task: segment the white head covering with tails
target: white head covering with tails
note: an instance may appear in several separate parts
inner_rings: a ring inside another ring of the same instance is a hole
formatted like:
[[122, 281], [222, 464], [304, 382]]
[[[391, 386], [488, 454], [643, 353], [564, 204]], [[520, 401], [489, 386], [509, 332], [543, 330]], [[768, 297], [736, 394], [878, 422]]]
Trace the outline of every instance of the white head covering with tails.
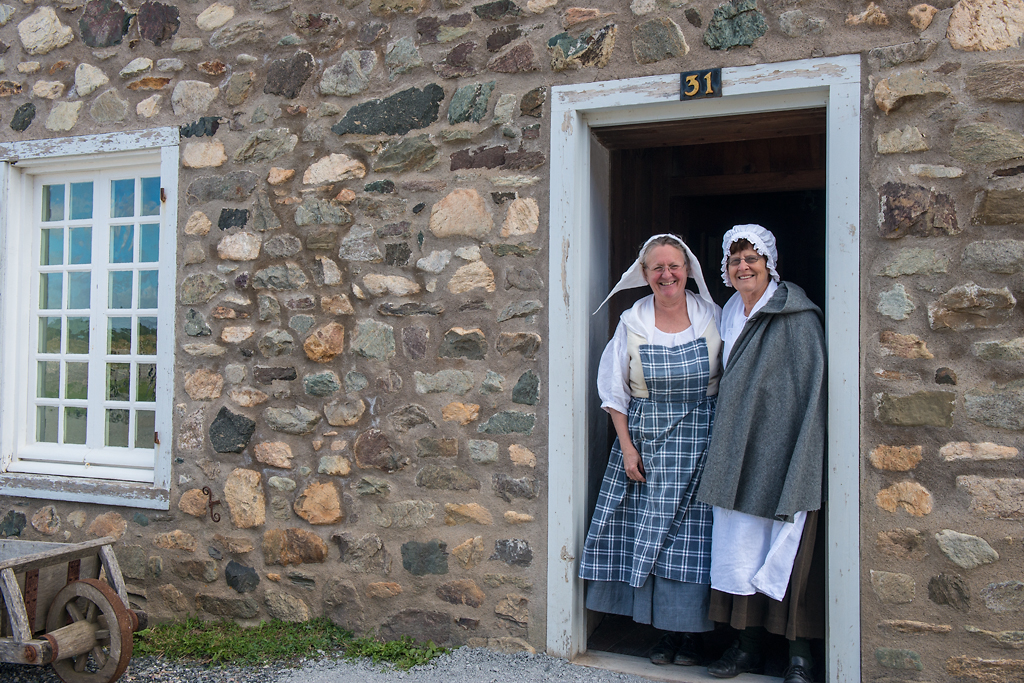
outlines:
[[619, 281], [595, 311], [595, 315], [602, 308], [615, 293], [622, 290], [649, 286], [643, 275], [643, 258], [648, 247], [654, 240], [661, 238], [669, 238], [677, 242], [689, 260], [688, 277], [695, 279], [701, 298], [709, 304], [714, 304], [702, 274], [700, 264], [691, 250], [678, 236], [671, 234], [658, 234], [649, 238], [640, 249], [638, 257], [630, 267], [624, 272]]
[[734, 287], [728, 276], [727, 263], [731, 256], [730, 249], [733, 243], [740, 240], [746, 240], [751, 243], [755, 251], [767, 258], [767, 267], [771, 277], [776, 282], [780, 282], [780, 277], [776, 269], [777, 260], [778, 256], [775, 237], [771, 232], [762, 226], [755, 224], [736, 225], [724, 234], [723, 241], [723, 254], [721, 265], [722, 279], [727, 286]]

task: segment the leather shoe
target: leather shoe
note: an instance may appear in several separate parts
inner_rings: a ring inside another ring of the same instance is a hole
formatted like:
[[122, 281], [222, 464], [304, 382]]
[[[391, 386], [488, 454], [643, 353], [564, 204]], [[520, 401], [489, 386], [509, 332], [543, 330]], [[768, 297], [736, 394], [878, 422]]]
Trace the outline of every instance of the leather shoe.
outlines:
[[754, 671], [760, 666], [760, 655], [745, 652], [735, 645], [727, 649], [720, 659], [709, 665], [707, 670], [710, 675], [720, 678], [732, 678], [742, 673]]
[[813, 683], [813, 675], [812, 677], [813, 666], [811, 661], [802, 657], [796, 656], [791, 658], [791, 662], [784, 674], [784, 683]]
[[658, 665], [667, 665], [673, 662], [678, 644], [678, 634], [674, 633], [666, 633], [651, 650], [649, 654], [649, 658], [652, 663]]
[[701, 638], [698, 634], [688, 633], [683, 633], [680, 637], [673, 661], [674, 665], [685, 666], [693, 666], [699, 664], [702, 659], [702, 650], [703, 650]]

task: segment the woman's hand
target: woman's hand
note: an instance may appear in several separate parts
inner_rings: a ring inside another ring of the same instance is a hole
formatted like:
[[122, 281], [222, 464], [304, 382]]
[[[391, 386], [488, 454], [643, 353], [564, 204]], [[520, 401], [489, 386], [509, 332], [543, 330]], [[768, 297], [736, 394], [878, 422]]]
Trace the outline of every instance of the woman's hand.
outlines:
[[623, 454], [623, 458], [626, 475], [631, 480], [639, 482], [646, 482], [645, 475], [646, 473], [639, 453], [632, 443], [620, 443]]

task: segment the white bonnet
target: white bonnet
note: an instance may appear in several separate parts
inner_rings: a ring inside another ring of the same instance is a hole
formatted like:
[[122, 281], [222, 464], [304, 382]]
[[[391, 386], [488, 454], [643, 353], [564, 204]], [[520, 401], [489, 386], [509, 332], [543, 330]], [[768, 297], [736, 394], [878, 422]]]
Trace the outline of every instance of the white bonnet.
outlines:
[[756, 224], [746, 224], [735, 226], [725, 233], [723, 240], [723, 254], [721, 265], [722, 279], [727, 286], [733, 287], [728, 275], [727, 262], [731, 256], [730, 249], [732, 244], [741, 240], [746, 240], [750, 242], [756, 252], [766, 257], [768, 270], [772, 279], [776, 282], [780, 282], [780, 277], [776, 269], [778, 255], [776, 247], [776, 241], [774, 235], [764, 227]]

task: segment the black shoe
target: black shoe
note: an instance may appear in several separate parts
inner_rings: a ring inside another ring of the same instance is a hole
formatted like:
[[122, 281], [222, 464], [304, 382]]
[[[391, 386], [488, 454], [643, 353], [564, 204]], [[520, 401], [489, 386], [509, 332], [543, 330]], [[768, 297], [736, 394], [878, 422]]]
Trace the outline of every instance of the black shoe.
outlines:
[[658, 665], [667, 665], [673, 662], [679, 642], [679, 634], [669, 632], [665, 634], [652, 649], [649, 654], [649, 658], [652, 663]]
[[784, 674], [784, 683], [813, 683], [813, 678], [812, 674], [813, 666], [811, 661], [802, 657], [794, 656]]
[[707, 670], [710, 675], [720, 678], [732, 678], [742, 673], [746, 673], [758, 669], [760, 662], [760, 656], [742, 651], [736, 644], [727, 649], [720, 659], [709, 665]]
[[676, 652], [673, 660], [673, 664], [681, 666], [693, 666], [699, 664], [702, 659], [703, 643], [699, 634], [687, 633], [683, 633], [680, 638]]

